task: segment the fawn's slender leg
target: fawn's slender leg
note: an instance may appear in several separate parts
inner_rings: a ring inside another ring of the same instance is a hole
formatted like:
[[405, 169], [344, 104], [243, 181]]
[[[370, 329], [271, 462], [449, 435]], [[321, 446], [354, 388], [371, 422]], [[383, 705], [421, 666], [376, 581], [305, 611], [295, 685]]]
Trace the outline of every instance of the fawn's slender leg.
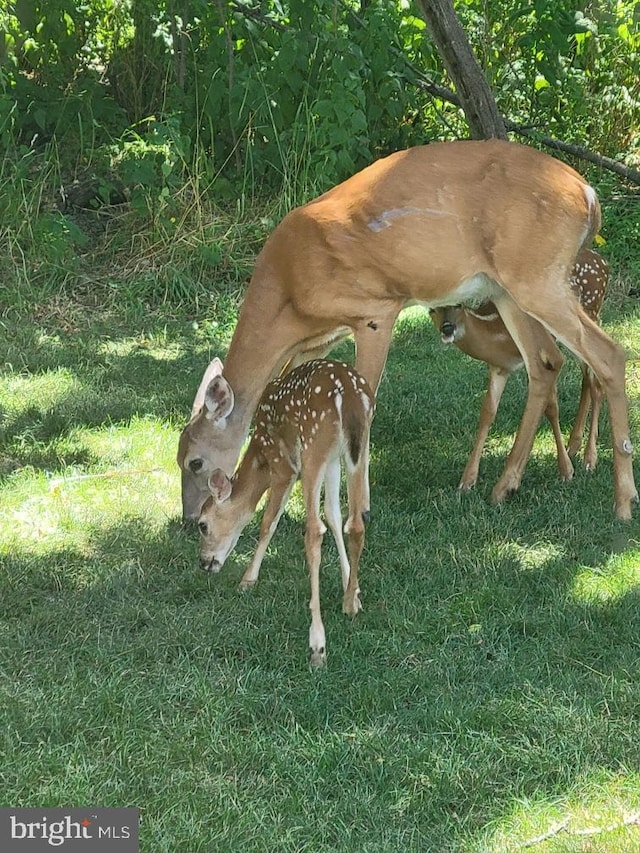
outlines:
[[336, 458], [327, 465], [324, 484], [324, 498], [325, 518], [334, 538], [338, 552], [341, 566], [343, 591], [347, 589], [350, 573], [350, 566], [344, 542], [342, 531], [342, 516], [340, 502], [340, 480], [341, 472], [340, 459]]
[[358, 577], [359, 563], [365, 540], [365, 522], [368, 518], [367, 485], [368, 453], [368, 431], [360, 459], [354, 470], [347, 472], [347, 478], [349, 513], [344, 529], [348, 536], [349, 550], [349, 557], [351, 569], [348, 586], [345, 591], [343, 599], [343, 612], [348, 615], [355, 615], [362, 609]]
[[549, 401], [545, 410], [545, 414], [551, 425], [556, 444], [558, 467], [562, 481], [570, 481], [573, 477], [574, 473], [574, 469], [564, 444], [559, 422], [559, 411], [556, 388], [555, 384], [552, 389]]
[[311, 612], [311, 623], [309, 632], [310, 664], [313, 668], [322, 667], [326, 662], [326, 640], [325, 629], [322, 621], [320, 605], [320, 574], [321, 548], [324, 534], [326, 529], [320, 518], [320, 495], [323, 479], [323, 471], [317, 471], [311, 480], [305, 478], [303, 473], [303, 489], [307, 519], [306, 523], [305, 544], [306, 555], [309, 569], [311, 594], [309, 605]]
[[292, 488], [296, 480], [296, 472], [290, 471], [288, 477], [283, 477], [271, 483], [268, 501], [264, 511], [261, 523], [260, 537], [251, 561], [238, 585], [241, 590], [246, 590], [255, 584], [258, 578], [261, 564], [269, 544], [278, 524], [280, 518], [285, 508]]
[[568, 451], [571, 456], [578, 453], [582, 444], [584, 429], [588, 411], [591, 406], [591, 414], [589, 434], [584, 454], [584, 464], [588, 471], [594, 470], [597, 464], [597, 441], [599, 429], [599, 417], [602, 401], [603, 393], [601, 385], [587, 364], [581, 363], [582, 377], [581, 395], [578, 410], [568, 445]]
[[476, 484], [481, 457], [488, 433], [494, 421], [501, 397], [510, 373], [501, 368], [489, 365], [489, 381], [482, 404], [475, 443], [467, 462], [458, 487], [462, 491], [468, 491]]
[[598, 453], [597, 448], [597, 442], [599, 430], [599, 419], [603, 396], [602, 386], [596, 377], [589, 371], [589, 383], [591, 403], [591, 417], [589, 435], [584, 455], [584, 463], [587, 470], [593, 471], [597, 464]]
[[582, 380], [581, 387], [581, 393], [578, 408], [567, 447], [569, 455], [573, 457], [580, 451], [582, 444], [585, 426], [591, 400], [590, 395], [589, 368], [585, 363], [581, 363]]

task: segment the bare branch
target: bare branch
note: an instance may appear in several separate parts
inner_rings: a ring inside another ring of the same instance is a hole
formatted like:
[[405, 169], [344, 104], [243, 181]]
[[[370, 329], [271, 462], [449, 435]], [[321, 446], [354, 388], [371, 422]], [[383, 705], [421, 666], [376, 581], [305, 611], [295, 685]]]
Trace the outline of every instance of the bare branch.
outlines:
[[519, 849], [525, 849], [544, 842], [562, 833], [575, 837], [588, 837], [601, 834], [614, 832], [626, 827], [640, 824], [640, 811], [626, 816], [620, 822], [600, 827], [588, 827], [576, 829], [568, 829], [571, 818], [568, 816], [558, 823], [553, 825], [545, 832], [518, 845]]
[[289, 28], [275, 20], [265, 15], [258, 9], [250, 7], [238, 2], [232, 2], [231, 5], [233, 10], [243, 15], [244, 17], [252, 19], [273, 28], [280, 32], [286, 32]]
[[581, 146], [569, 143], [542, 135], [542, 136], [527, 128], [521, 127], [507, 120], [506, 124], [508, 130], [519, 135], [536, 140], [547, 147], [564, 152], [593, 163], [616, 173], [634, 183], [640, 184], [640, 171], [604, 155], [599, 154]]
[[[538, 142], [548, 148], [566, 153], [613, 172], [633, 183], [640, 185], [640, 171], [611, 158], [592, 151], [580, 145], [565, 142], [539, 133], [533, 128], [519, 125], [505, 118], [504, 122], [508, 131], [515, 134]], [[444, 86], [437, 84], [417, 71], [412, 65], [411, 70], [416, 74], [416, 84], [422, 89], [434, 97], [447, 101], [458, 107], [462, 106], [459, 98], [456, 93]]]
[[548, 831], [526, 841], [519, 845], [522, 849], [534, 846], [556, 836], [562, 832], [566, 831], [568, 825], [571, 817], [566, 817], [560, 822], [551, 826]]

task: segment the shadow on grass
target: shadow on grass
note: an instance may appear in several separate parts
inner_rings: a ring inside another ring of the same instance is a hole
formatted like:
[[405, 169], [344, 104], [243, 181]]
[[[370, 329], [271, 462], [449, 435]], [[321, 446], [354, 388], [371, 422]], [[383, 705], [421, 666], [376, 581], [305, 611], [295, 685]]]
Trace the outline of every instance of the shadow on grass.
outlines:
[[[23, 712], [37, 722], [34, 743], [43, 738], [52, 752], [65, 755], [70, 723], [57, 735], [55, 696], [72, 675], [84, 709], [94, 708], [109, 685], [112, 719], [119, 720], [119, 706], [141, 719], [139, 743], [131, 730], [127, 748], [142, 751], [147, 767], [159, 767], [173, 779], [171, 801], [187, 796], [193, 776], [177, 774], [187, 752], [192, 773], [210, 773], [214, 755], [231, 755], [228, 766], [243, 767], [243, 809], [267, 800], [277, 805], [272, 831], [305, 820], [311, 837], [332, 837], [334, 819], [347, 820], [351, 808], [336, 792], [356, 789], [372, 813], [356, 830], [363, 848], [396, 850], [408, 822], [416, 832], [410, 850], [459, 850], [488, 824], [510, 810], [515, 798], [556, 797], [589, 775], [638, 765], [640, 750], [634, 727], [638, 700], [637, 665], [638, 593], [631, 588], [609, 603], [587, 604], [571, 595], [579, 560], [568, 559], [567, 535], [546, 533], [546, 552], [529, 566], [523, 556], [542, 545], [537, 529], [520, 534], [514, 551], [504, 513], [479, 506], [461, 522], [442, 527], [442, 513], [389, 517], [382, 492], [378, 517], [369, 529], [361, 582], [365, 611], [354, 621], [341, 615], [337, 565], [324, 571], [323, 601], [329, 648], [328, 671], [309, 674], [305, 664], [309, 596], [298, 524], [286, 524], [278, 531], [257, 588], [248, 596], [237, 593], [238, 564], [211, 579], [197, 570], [195, 539], [173, 523], [159, 529], [138, 518], [123, 519], [111, 527], [93, 529], [83, 550], [61, 547], [39, 555], [15, 552], [3, 562], [2, 673], [7, 680], [24, 679]], [[112, 722], [106, 717], [92, 736], [93, 774], [117, 774], [108, 748], [102, 767], [100, 743], [109, 741]], [[175, 751], [168, 760], [157, 734], [169, 716]], [[208, 704], [224, 713], [225, 726], [217, 729], [204, 714]], [[608, 552], [595, 547], [590, 565], [600, 571]], [[83, 717], [69, 697], [71, 718], [81, 728]], [[192, 789], [192, 806], [198, 815], [206, 805]], [[243, 826], [242, 816], [225, 840], [230, 843]], [[208, 808], [224, 808], [207, 789]], [[240, 543], [241, 556], [255, 531], [250, 530]], [[461, 540], [457, 548], [448, 547], [454, 529]], [[354, 845], [356, 827], [344, 836]], [[310, 798], [297, 796], [302, 783]]]
[[[80, 543], [3, 554], [0, 670], [20, 698], [18, 766], [30, 768], [5, 794], [23, 797], [33, 778], [58, 777], [63, 799], [75, 763], [73, 733], [88, 729], [94, 755], [90, 781], [81, 782], [84, 802], [107, 790], [170, 815], [179, 801], [229, 849], [248, 849], [259, 824], [269, 850], [287, 829], [298, 831], [297, 847], [364, 850], [462, 851], [521, 799], [560, 796], [587, 777], [638, 766], [640, 750], [635, 732], [640, 690], [637, 683], [638, 589], [632, 562], [637, 546], [638, 521], [622, 526], [613, 517], [610, 454], [602, 441], [603, 461], [591, 477], [579, 469], [572, 484], [559, 484], [553, 451], [530, 458], [520, 493], [502, 507], [487, 502], [519, 420], [524, 398], [519, 378], [510, 381], [475, 493], [461, 496], [455, 491], [474, 433], [486, 369], [452, 352], [445, 355], [428, 319], [400, 323], [381, 390], [373, 432], [372, 513], [360, 575], [364, 612], [352, 621], [341, 614], [339, 573], [330, 536], [324, 541], [323, 606], [330, 662], [325, 673], [307, 672], [308, 588], [300, 523], [283, 518], [254, 591], [241, 596], [235, 587], [255, 542], [256, 523], [244, 533], [235, 557], [219, 576], [209, 578], [197, 568], [197, 536], [175, 524], [134, 516], [85, 527]], [[5, 420], [3, 443], [25, 464], [54, 462], [54, 443], [82, 425], [96, 427], [139, 416], [183, 421], [207, 360], [186, 335], [174, 332], [177, 354], [165, 361], [144, 349], [104, 354], [98, 337], [28, 353], [25, 367], [34, 373], [62, 364], [79, 377], [84, 396], [67, 395], [50, 407], [33, 404]], [[122, 751], [143, 757], [128, 775], [114, 760]], [[593, 595], [598, 583], [621, 574], [615, 594]], [[566, 386], [567, 404], [577, 403], [578, 375]], [[166, 794], [148, 793], [155, 777], [168, 779]], [[235, 796], [227, 796], [227, 782], [239, 778]]]
[[[184, 323], [169, 327], [161, 317], [148, 327], [148, 338], [165, 340], [172, 356], [162, 358], [162, 346], [151, 350], [146, 339], [133, 341], [136, 331], [124, 326], [107, 329], [99, 325], [67, 334], [44, 335], [38, 326], [25, 323], [13, 330], [5, 360], [36, 376], [62, 367], [74, 375], [77, 386], [50, 402], [31, 401], [27, 407], [5, 413], [0, 418], [0, 451], [5, 455], [4, 471], [28, 464], [48, 469], [56, 460], [56, 451], [49, 453], [37, 445], [66, 436], [74, 427], [96, 427], [128, 422], [133, 416], [152, 417], [184, 424], [203, 371], [213, 354], [225, 355], [219, 348], [203, 354], [201, 345]], [[444, 348], [426, 313], [399, 321], [381, 389], [374, 433], [382, 446], [396, 423], [405, 433], [427, 443], [437, 443], [447, 455], [471, 450], [487, 373], [486, 367], [451, 348]], [[526, 379], [522, 371], [510, 378], [492, 435], [515, 436], [526, 397]], [[559, 383], [561, 425], [568, 435], [577, 406], [580, 379], [576, 364], [568, 364]], [[80, 464], [83, 460], [82, 448], [70, 448], [67, 464]], [[337, 357], [352, 359], [353, 346], [347, 343], [338, 350]], [[603, 416], [602, 447], [608, 441], [608, 424]], [[549, 433], [544, 421], [539, 430]]]

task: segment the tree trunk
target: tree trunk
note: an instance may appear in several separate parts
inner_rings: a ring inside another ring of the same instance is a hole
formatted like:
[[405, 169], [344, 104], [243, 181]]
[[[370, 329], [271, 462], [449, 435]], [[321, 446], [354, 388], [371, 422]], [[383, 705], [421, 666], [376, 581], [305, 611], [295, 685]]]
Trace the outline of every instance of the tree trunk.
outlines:
[[468, 123], [471, 137], [476, 139], [491, 138], [507, 138], [507, 132], [493, 95], [482, 70], [477, 61], [453, 6], [453, 0], [420, 0], [419, 4], [424, 18], [427, 23], [431, 37], [454, 84]]

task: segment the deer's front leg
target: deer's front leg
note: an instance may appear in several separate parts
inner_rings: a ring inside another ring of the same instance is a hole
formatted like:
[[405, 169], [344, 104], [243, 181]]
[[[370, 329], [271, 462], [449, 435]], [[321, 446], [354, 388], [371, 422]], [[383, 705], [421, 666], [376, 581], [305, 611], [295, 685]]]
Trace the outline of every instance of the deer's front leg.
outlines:
[[567, 482], [573, 478], [574, 473], [574, 469], [564, 444], [559, 421], [559, 411], [556, 387], [554, 383], [549, 402], [545, 410], [545, 414], [551, 425], [556, 445], [558, 465], [560, 476], [562, 481]]
[[501, 397], [510, 373], [500, 368], [489, 365], [489, 381], [482, 405], [475, 442], [467, 462], [458, 487], [462, 491], [469, 491], [474, 487], [477, 481], [481, 456], [490, 428], [494, 421]]
[[[398, 304], [388, 308], [378, 316], [363, 322], [354, 329], [356, 349], [355, 369], [364, 376], [376, 396], [386, 361], [391, 340], [394, 324], [402, 305]], [[369, 474], [367, 464], [365, 491], [364, 499], [367, 513], [370, 509], [370, 497]], [[367, 444], [366, 451], [368, 460], [369, 448]]]
[[372, 390], [376, 393], [382, 376], [390, 344], [395, 321], [402, 306], [397, 304], [380, 312], [380, 316], [376, 316], [363, 321], [354, 328], [354, 334], [356, 346], [356, 355], [355, 364], [356, 370], [364, 376]]
[[271, 483], [268, 501], [263, 514], [261, 525], [259, 541], [251, 561], [244, 574], [239, 584], [239, 588], [245, 592], [257, 582], [262, 561], [272, 537], [275, 532], [280, 518], [285, 508], [292, 488], [296, 480], [296, 473], [289, 471], [288, 475], [283, 475]]

